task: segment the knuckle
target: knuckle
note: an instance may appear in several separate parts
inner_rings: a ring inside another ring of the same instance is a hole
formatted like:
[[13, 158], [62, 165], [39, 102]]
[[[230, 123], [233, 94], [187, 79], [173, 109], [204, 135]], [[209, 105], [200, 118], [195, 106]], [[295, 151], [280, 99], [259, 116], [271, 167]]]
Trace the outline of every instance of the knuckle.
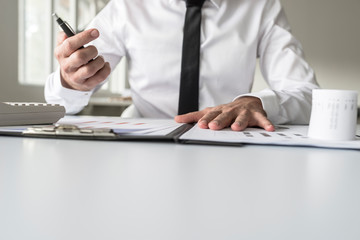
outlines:
[[92, 54], [95, 56], [99, 55], [98, 54], [98, 51], [96, 47], [92, 45], [87, 47], [89, 48], [87, 49], [91, 50]]
[[66, 34], [62, 31], [60, 31], [57, 35], [57, 45], [60, 45], [64, 40], [65, 42], [66, 37], [67, 38]]
[[70, 64], [64, 63], [62, 64], [61, 65], [62, 70], [66, 73], [70, 73], [72, 68]]
[[73, 57], [78, 60], [80, 60], [82, 62], [86, 62], [87, 60], [87, 54], [83, 51], [77, 51], [73, 53]]
[[236, 119], [237, 115], [235, 112], [232, 111], [224, 113], [224, 117], [226, 117], [228, 119]]
[[89, 61], [93, 59], [96, 59], [98, 55], [98, 51], [96, 47], [92, 46], [88, 46], [85, 48], [81, 50], [85, 53], [86, 53], [86, 61]]
[[102, 56], [98, 56], [100, 57], [97, 57], [97, 59], [102, 66], [105, 66], [105, 60]]
[[222, 109], [217, 108], [214, 108], [210, 109], [209, 113], [211, 113], [213, 115], [221, 115], [219, 114], [223, 113]]
[[105, 64], [105, 68], [106, 68], [108, 72], [109, 70], [109, 74], [110, 73], [112, 69], [111, 68], [110, 63], [106, 62]]
[[106, 78], [110, 75], [111, 71], [111, 70], [109, 66], [105, 66], [104, 71], [102, 71], [102, 75], [103, 73], [102, 77], [105, 78]]
[[74, 75], [76, 74], [72, 74], [68, 76], [68, 78], [69, 82], [73, 84], [77, 84], [79, 80], [77, 76]]
[[54, 55], [56, 59], [60, 60], [62, 55], [61, 54], [60, 48], [58, 47], [56, 47], [54, 51]]
[[83, 67], [82, 74], [89, 77], [93, 76], [95, 74], [96, 70], [93, 66], [87, 65]]
[[67, 39], [63, 42], [62, 47], [63, 49], [68, 52], [72, 52], [74, 51], [74, 47], [72, 42], [68, 39]]
[[247, 117], [251, 115], [251, 111], [247, 109], [241, 109], [240, 111], [240, 115], [245, 116]]
[[109, 71], [104, 69], [104, 71], [101, 71], [99, 72], [97, 77], [99, 82], [101, 82], [105, 80], [109, 75], [110, 73]]
[[99, 70], [105, 67], [105, 62], [102, 57], [98, 57], [92, 61], [92, 64], [96, 66], [98, 69]]
[[222, 112], [223, 110], [223, 112], [228, 114], [236, 111], [238, 109], [234, 106], [224, 106]]

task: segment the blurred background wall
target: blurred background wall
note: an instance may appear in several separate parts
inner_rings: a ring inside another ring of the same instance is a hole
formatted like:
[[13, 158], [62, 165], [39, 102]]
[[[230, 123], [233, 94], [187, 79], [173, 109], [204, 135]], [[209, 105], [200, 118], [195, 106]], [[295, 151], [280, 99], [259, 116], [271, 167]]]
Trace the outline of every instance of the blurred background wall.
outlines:
[[11, 0], [7, 0], [5, 1], [0, 1], [0, 101], [41, 101], [43, 98], [42, 90], [40, 87], [30, 86], [20, 86], [18, 79], [18, 0], [9, 1]]
[[[322, 88], [345, 89], [354, 89], [360, 92], [360, 0], [281, 0], [292, 29], [293, 33], [302, 44], [305, 52], [306, 59], [314, 69], [316, 73], [318, 81]], [[266, 86], [262, 79], [258, 71], [253, 91], [262, 89]]]

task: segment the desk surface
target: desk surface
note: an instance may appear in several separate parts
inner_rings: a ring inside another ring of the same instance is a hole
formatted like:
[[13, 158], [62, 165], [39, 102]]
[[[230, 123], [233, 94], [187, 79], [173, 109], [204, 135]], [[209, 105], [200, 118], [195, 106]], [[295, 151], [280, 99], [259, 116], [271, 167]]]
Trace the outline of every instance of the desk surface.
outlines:
[[360, 151], [268, 146], [252, 146], [234, 147], [185, 145], [166, 143], [79, 141], [67, 140], [0, 137], [0, 239], [34, 239], [38, 240], [61, 239], [152, 239], [156, 240], [191, 239], [267, 239], [285, 240], [308, 239], [360, 239]]

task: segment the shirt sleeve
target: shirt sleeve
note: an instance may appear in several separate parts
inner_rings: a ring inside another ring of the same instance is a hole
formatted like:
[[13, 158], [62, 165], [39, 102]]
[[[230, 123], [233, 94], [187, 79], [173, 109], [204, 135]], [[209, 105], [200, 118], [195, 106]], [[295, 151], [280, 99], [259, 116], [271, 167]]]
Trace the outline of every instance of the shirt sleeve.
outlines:
[[312, 89], [318, 88], [314, 72], [307, 62], [305, 61], [302, 46], [291, 33], [288, 22], [281, 5], [278, 0], [268, 0], [264, 10], [258, 47], [258, 56], [260, 59], [260, 68], [265, 80], [269, 84], [269, 89], [247, 95], [258, 97], [261, 99], [264, 109], [267, 113], [269, 119], [275, 124], [308, 124], [310, 119], [312, 94]]
[[[122, 33], [123, 29], [123, 25], [125, 21], [121, 18], [122, 14], [119, 14], [121, 7], [119, 3], [123, 1], [110, 1], [106, 7], [99, 13], [89, 25], [87, 29], [94, 28], [98, 29], [100, 33], [100, 37], [89, 44], [96, 46], [99, 55], [103, 56], [105, 60], [110, 63], [111, 69], [114, 69], [121, 59], [125, 54], [125, 49], [123, 43], [124, 37]], [[94, 90], [86, 92], [69, 89], [62, 86], [60, 78], [60, 69], [51, 74], [46, 81], [44, 92], [45, 98], [48, 103], [59, 104], [64, 106], [67, 114], [75, 114], [81, 111], [88, 103], [92, 94], [101, 88], [104, 83], [106, 83], [107, 79], [96, 87]]]
[[92, 91], [86, 92], [69, 89], [62, 86], [60, 78], [60, 69], [51, 74], [48, 78], [45, 85], [45, 92], [44, 90], [45, 98], [47, 103], [58, 104], [64, 106], [66, 110], [66, 114], [75, 114], [79, 112], [87, 105], [92, 94]]

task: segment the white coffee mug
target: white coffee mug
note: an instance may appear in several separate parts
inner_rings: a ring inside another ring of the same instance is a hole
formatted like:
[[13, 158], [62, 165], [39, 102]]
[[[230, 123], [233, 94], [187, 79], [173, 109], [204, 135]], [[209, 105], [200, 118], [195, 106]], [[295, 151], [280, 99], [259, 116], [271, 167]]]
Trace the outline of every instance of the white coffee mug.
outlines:
[[312, 108], [310, 121], [308, 135], [309, 138], [325, 140], [338, 140], [342, 141], [347, 140], [354, 140], [356, 135], [357, 115], [357, 102], [358, 94], [356, 91], [346, 90], [315, 89], [314, 89], [312, 99]]

